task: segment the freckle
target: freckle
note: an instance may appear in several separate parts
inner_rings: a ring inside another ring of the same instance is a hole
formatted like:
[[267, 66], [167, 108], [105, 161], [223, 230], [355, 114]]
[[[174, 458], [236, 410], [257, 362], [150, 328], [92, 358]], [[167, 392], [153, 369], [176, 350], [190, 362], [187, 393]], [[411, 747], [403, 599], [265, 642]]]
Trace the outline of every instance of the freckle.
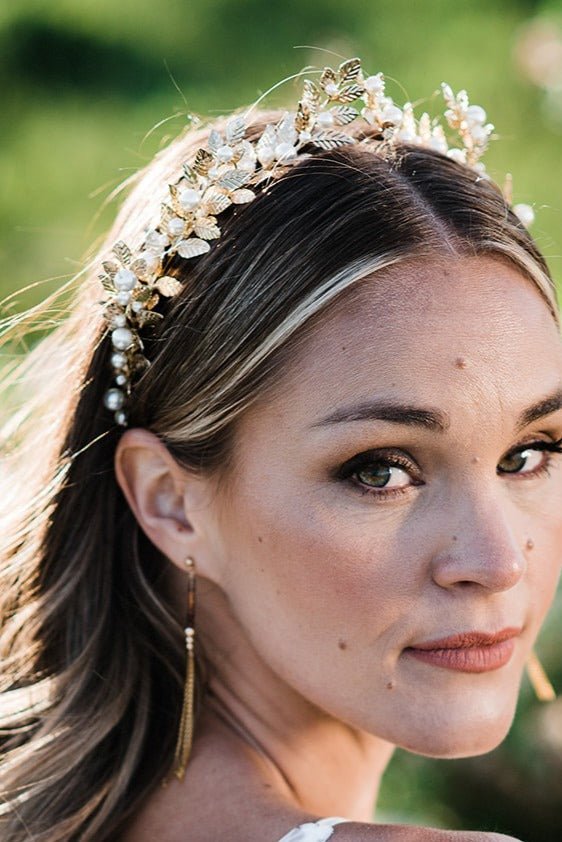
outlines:
[[455, 361], [455, 366], [462, 369], [466, 368], [467, 362], [466, 364], [466, 360], [462, 357], [457, 357]]
[[347, 642], [343, 639], [340, 638], [338, 642], [338, 645], [341, 650], [343, 650], [347, 649]]
[[457, 536], [455, 535], [453, 535], [452, 538], [453, 541], [456, 541], [457, 540]]
[[342, 351], [345, 351], [346, 350], [346, 346], [344, 345], [342, 345], [341, 348]]
[[527, 538], [526, 546], [528, 549], [532, 549], [534, 546], [534, 542], [530, 537], [528, 540]]
[[262, 536], [258, 536], [258, 541], [259, 543], [263, 543], [263, 539]]
[[391, 680], [387, 682], [386, 687], [386, 688], [390, 690], [394, 688], [395, 685], [394, 681]]

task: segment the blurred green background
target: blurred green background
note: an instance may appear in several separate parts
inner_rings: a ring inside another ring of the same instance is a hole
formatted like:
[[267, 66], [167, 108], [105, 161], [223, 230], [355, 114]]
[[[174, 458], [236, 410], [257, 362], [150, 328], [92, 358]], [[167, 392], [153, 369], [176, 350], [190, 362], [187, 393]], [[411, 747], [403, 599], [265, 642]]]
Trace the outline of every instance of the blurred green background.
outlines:
[[[559, 284], [562, 280], [562, 3], [519, 0], [455, 3], [450, 0], [345, 0], [119, 0], [0, 0], [0, 72], [3, 108], [0, 129], [0, 297], [4, 314], [18, 312], [40, 300], [80, 269], [88, 247], [109, 227], [117, 205], [103, 202], [123, 179], [146, 162], [184, 126], [189, 114], [214, 115], [251, 102], [275, 82], [308, 66], [336, 65], [342, 59], [359, 54], [368, 73], [385, 72], [387, 91], [397, 103], [429, 97], [442, 80], [468, 91], [471, 102], [484, 106], [501, 139], [492, 143], [485, 160], [489, 174], [502, 185], [506, 172], [514, 174], [514, 202], [529, 202], [537, 212], [532, 231]], [[531, 842], [559, 842], [562, 838], [562, 699], [545, 705], [537, 702], [525, 680], [514, 725], [504, 744], [484, 757], [438, 762], [397, 751], [386, 774], [376, 819], [502, 831]], [[561, 597], [557, 598], [536, 648], [555, 685], [562, 690]], [[288, 82], [267, 100], [273, 105], [294, 104], [301, 83]], [[440, 114], [442, 101], [436, 96], [431, 110]]]

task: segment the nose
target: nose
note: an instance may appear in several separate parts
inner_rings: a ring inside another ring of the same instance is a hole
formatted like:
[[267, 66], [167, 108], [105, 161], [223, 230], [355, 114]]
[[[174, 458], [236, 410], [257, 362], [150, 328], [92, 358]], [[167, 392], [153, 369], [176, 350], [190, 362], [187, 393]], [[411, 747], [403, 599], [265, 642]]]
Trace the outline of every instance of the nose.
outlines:
[[448, 505], [447, 527], [450, 538], [445, 547], [433, 557], [431, 565], [432, 579], [441, 587], [449, 589], [467, 587], [470, 582], [473, 586], [480, 586], [492, 592], [497, 592], [513, 588], [522, 577], [526, 569], [526, 560], [521, 542], [517, 540], [515, 513], [509, 511], [509, 503], [497, 492], [484, 493], [481, 488], [472, 493], [468, 492], [461, 494], [457, 505], [454, 500], [449, 500], [449, 505], [456, 506], [453, 515]]

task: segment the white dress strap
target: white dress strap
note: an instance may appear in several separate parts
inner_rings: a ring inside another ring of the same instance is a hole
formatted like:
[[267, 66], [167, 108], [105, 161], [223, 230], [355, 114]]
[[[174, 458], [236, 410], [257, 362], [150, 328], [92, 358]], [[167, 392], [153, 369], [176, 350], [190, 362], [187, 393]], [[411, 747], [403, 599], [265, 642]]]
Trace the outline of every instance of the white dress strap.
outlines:
[[291, 830], [280, 839], [279, 842], [326, 842], [332, 834], [334, 825], [350, 820], [342, 817], [327, 817], [314, 822], [308, 822], [300, 825]]

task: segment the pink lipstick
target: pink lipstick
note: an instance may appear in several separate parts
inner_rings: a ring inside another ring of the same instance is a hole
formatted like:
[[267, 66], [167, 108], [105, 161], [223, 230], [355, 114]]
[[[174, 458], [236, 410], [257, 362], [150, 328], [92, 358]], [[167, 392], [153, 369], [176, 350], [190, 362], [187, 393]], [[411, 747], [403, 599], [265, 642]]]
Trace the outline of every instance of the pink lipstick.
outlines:
[[514, 627], [509, 627], [495, 633], [473, 631], [460, 633], [443, 638], [418, 643], [404, 649], [407, 653], [418, 659], [440, 667], [471, 673], [478, 673], [497, 669], [506, 664], [511, 657], [515, 646], [515, 638], [522, 629]]

